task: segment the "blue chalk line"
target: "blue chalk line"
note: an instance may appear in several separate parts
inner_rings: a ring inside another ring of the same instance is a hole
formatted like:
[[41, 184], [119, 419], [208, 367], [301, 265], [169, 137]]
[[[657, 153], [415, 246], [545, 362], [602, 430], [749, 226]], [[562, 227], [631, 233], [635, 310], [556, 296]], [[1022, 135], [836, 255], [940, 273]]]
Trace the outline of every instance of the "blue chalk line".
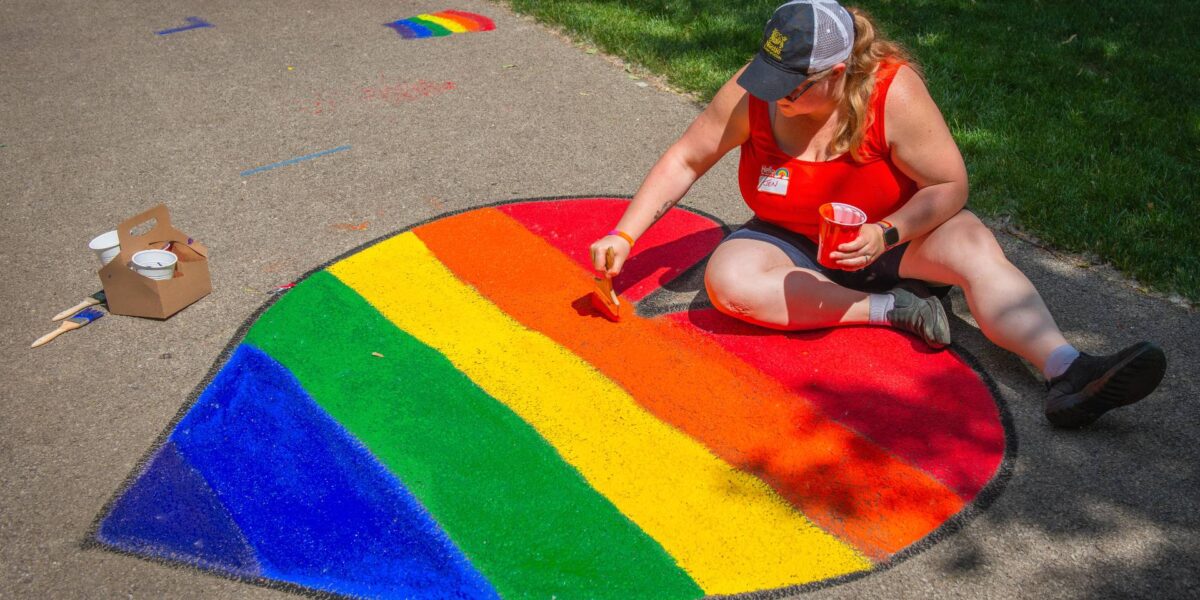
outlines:
[[197, 17], [188, 17], [184, 20], [191, 24], [182, 27], [157, 31], [155, 35], [165, 35], [198, 28], [209, 27], [213, 27], [213, 25]]
[[258, 167], [241, 172], [240, 176], [244, 177], [275, 168], [288, 165], [342, 151], [351, 149], [351, 145], [345, 145], [339, 147], [310, 154], [267, 165]]

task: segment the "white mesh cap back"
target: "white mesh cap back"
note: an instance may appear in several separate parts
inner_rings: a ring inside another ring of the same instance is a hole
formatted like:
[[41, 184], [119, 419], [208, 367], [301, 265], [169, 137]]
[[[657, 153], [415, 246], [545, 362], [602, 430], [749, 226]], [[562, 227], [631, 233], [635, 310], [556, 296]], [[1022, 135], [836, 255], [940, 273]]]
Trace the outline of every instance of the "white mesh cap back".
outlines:
[[853, 19], [847, 10], [836, 2], [824, 2], [818, 0], [812, 3], [815, 18], [814, 45], [808, 72], [813, 73], [825, 70], [849, 58], [854, 42]]
[[792, 0], [777, 8], [765, 24], [761, 45], [754, 58], [738, 78], [738, 83], [751, 94], [761, 99], [772, 101], [785, 97], [814, 73], [821, 72], [849, 59], [853, 48], [855, 33], [853, 19], [850, 13], [835, 0]]

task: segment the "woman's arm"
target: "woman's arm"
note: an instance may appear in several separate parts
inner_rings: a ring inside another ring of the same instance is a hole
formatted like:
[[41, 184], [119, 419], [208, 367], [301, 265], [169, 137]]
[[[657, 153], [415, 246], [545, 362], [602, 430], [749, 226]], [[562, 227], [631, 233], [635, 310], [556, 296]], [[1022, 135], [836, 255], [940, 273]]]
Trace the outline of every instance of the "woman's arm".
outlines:
[[[695, 182], [728, 152], [743, 143], [749, 136], [748, 95], [736, 82], [740, 69], [718, 92], [711, 102], [682, 135], [660, 158], [649, 172], [615, 228], [637, 239], [681, 199]], [[611, 246], [616, 254], [613, 267], [607, 274], [611, 277], [619, 273], [630, 250], [629, 243], [619, 236], [606, 236], [591, 244], [591, 254], [596, 271], [604, 271], [604, 251]]]
[[916, 182], [919, 189], [908, 202], [887, 218], [898, 230], [902, 243], [923, 236], [951, 218], [965, 206], [968, 195], [968, 182], [965, 164], [940, 111], [920, 77], [909, 67], [900, 67], [890, 88], [885, 103], [885, 134], [892, 151], [892, 160], [901, 171]]

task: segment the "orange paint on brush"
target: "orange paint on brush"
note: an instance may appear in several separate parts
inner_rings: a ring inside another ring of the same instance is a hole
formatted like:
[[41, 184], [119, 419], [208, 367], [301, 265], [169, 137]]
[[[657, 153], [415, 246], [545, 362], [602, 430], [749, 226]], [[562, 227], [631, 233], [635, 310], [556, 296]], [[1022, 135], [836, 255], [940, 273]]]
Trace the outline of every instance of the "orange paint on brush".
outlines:
[[[613, 279], [606, 277], [595, 277], [595, 286], [591, 298], [593, 306], [605, 317], [614, 321], [621, 321], [623, 311], [623, 306], [629, 303], [621, 303], [613, 287]], [[605, 269], [612, 270], [614, 258], [614, 252], [612, 248], [607, 248], [605, 259]]]
[[[645, 319], [630, 313], [618, 328], [596, 318], [580, 318], [591, 312], [587, 296], [579, 293], [592, 287], [589, 274], [549, 244], [496, 209], [474, 211], [419, 227], [414, 231], [445, 266], [525, 326], [538, 331], [582, 357], [630, 392], [645, 409], [706, 445], [713, 453], [741, 469], [755, 474], [822, 528], [850, 543], [874, 560], [883, 560], [930, 533], [962, 508], [965, 502], [942, 483], [832, 419], [774, 379], [733, 355], [701, 332], [678, 326], [665, 319]], [[522, 266], [518, 273], [500, 273], [494, 267], [494, 257], [473, 250], [479, 246], [514, 248]], [[475, 244], [461, 244], [464, 232], [469, 232]]]

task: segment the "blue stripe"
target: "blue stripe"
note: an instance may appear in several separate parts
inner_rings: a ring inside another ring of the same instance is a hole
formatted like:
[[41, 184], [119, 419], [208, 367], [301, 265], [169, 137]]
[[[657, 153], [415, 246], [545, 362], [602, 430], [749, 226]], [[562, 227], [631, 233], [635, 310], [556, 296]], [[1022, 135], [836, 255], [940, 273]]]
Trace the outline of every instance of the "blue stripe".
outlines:
[[97, 536], [102, 541], [118, 548], [241, 575], [254, 577], [262, 574], [253, 550], [214, 493], [196, 470], [185, 461], [174, 444], [168, 441], [156, 454], [136, 481], [121, 496], [102, 523]]
[[426, 30], [426, 36], [421, 36], [412, 26], [411, 22], [404, 20], [399, 20], [394, 22], [385, 24], [386, 27], [392, 28], [405, 39], [414, 39], [420, 37], [428, 37], [428, 30]]
[[334, 153], [351, 149], [351, 146], [347, 145], [310, 154], [267, 165], [258, 167], [241, 172], [240, 176], [244, 177], [275, 168], [289, 165]]
[[417, 38], [422, 38], [433, 37], [434, 35], [433, 31], [424, 25], [414, 20], [405, 20], [404, 22], [415, 34]]
[[208, 27], [213, 27], [213, 25], [204, 21], [197, 17], [187, 17], [186, 20], [191, 24], [182, 27], [157, 31], [155, 35], [167, 35], [192, 29]]
[[255, 550], [264, 576], [335, 593], [365, 597], [496, 598], [496, 592], [398, 480], [364, 446], [312, 400], [288, 370], [258, 349], [244, 344], [239, 347], [170, 436], [182, 456], [204, 478]]

